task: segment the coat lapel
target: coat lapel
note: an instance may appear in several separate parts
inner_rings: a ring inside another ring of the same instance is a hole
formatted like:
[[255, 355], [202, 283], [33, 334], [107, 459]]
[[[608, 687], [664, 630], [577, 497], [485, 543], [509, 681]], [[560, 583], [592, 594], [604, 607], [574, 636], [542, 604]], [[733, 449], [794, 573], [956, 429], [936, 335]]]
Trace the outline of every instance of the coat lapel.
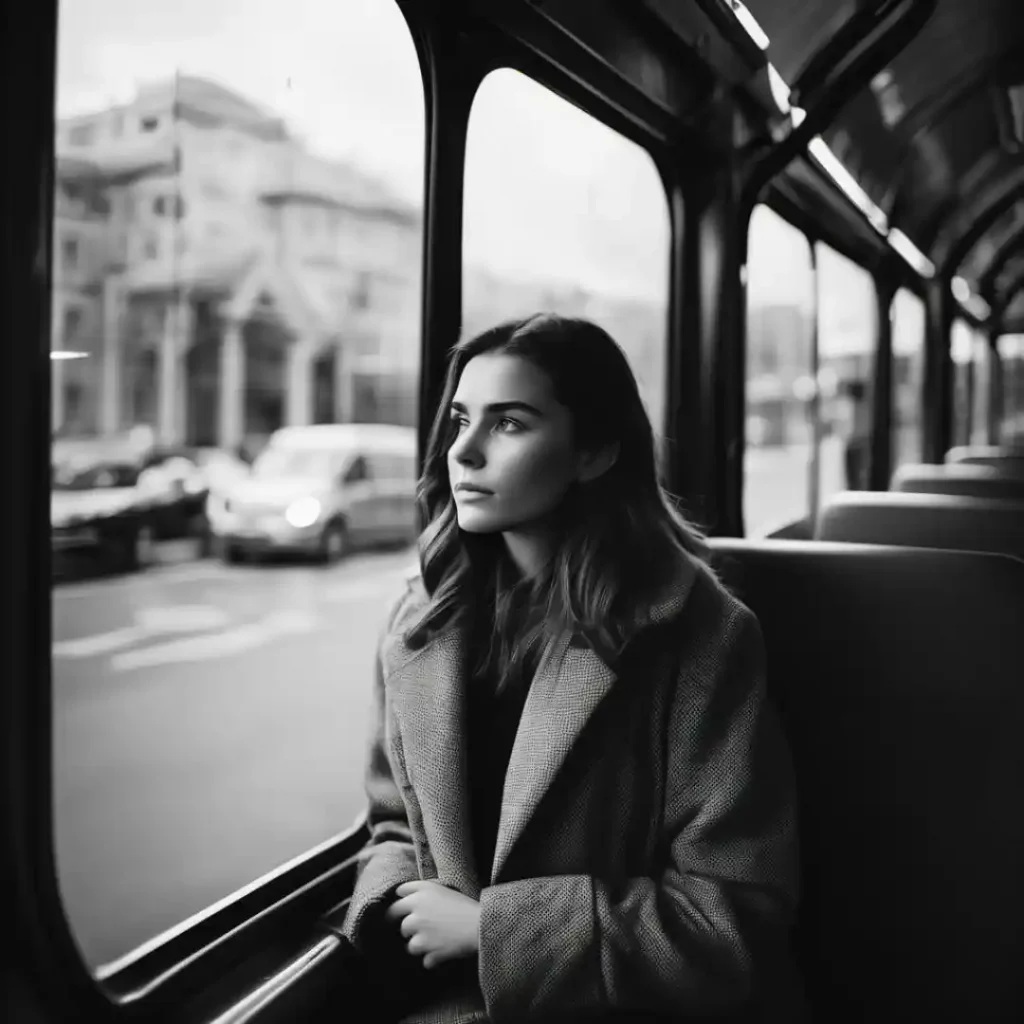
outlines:
[[388, 686], [392, 690], [406, 768], [418, 799], [429, 847], [440, 877], [449, 885], [475, 896], [481, 887], [473, 863], [469, 811], [466, 736], [466, 640], [461, 631], [451, 629], [417, 652], [396, 651], [398, 664], [389, 674]]
[[564, 637], [556, 647], [552, 656], [538, 669], [527, 696], [506, 775], [499, 829], [490, 884], [494, 884], [510, 853], [593, 713], [617, 680], [616, 673], [591, 649], [572, 646]]

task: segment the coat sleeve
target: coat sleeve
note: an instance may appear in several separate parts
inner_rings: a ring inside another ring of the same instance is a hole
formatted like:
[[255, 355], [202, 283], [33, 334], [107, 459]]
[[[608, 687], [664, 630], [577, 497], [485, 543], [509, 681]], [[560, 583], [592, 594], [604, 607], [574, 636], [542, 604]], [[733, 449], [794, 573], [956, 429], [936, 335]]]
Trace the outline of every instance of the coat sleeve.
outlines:
[[484, 889], [481, 898], [479, 979], [490, 1017], [496, 1021], [588, 1011], [659, 1011], [687, 1015], [738, 1009], [761, 997], [761, 973], [774, 974], [774, 960], [786, 961], [798, 877], [794, 785], [788, 751], [765, 696], [763, 644], [757, 618], [738, 602], [716, 650], [708, 654], [719, 666], [704, 683], [677, 685], [669, 720], [667, 772], [661, 842], [664, 855], [654, 877], [633, 877], [617, 882], [581, 873], [512, 881]]
[[[369, 741], [365, 785], [368, 801], [366, 818], [371, 838], [361, 852], [356, 882], [343, 925], [343, 934], [361, 951], [373, 956], [386, 955], [381, 943], [390, 947], [390, 929], [385, 928], [381, 915], [391, 901], [395, 888], [405, 882], [419, 879], [420, 874], [406, 810], [390, 759], [387, 740], [387, 713], [381, 652], [383, 637], [377, 653], [373, 695], [373, 719]], [[391, 629], [401, 607], [401, 600], [392, 611], [384, 635]]]

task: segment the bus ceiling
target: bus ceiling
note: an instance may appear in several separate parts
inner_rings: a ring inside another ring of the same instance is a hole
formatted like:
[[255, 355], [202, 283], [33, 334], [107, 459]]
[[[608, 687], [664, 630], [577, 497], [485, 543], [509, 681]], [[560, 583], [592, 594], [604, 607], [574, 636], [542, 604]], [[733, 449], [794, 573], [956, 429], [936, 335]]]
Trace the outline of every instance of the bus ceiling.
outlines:
[[968, 320], [1004, 328], [1024, 321], [1017, 280], [1024, 264], [1024, 17], [1019, 0], [746, 0], [641, 0], [633, 4], [563, 0], [466, 0], [466, 23], [497, 30], [557, 75], [596, 82], [595, 66], [606, 72], [606, 91], [594, 100], [610, 106], [650, 141], [684, 138], [701, 160], [738, 144], [745, 155], [746, 201], [764, 199], [830, 245], [920, 290], [928, 280], [938, 280]]

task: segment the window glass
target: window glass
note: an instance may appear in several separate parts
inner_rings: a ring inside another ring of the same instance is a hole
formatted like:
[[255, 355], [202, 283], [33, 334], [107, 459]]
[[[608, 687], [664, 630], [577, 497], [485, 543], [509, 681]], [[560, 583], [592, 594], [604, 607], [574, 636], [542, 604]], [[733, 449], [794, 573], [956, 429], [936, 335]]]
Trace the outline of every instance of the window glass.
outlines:
[[960, 317], [953, 320], [951, 335], [951, 347], [954, 377], [953, 414], [953, 426], [952, 443], [953, 447], [968, 445], [970, 441], [973, 411], [972, 407], [974, 394], [973, 333], [969, 325]]
[[970, 444], [976, 446], [986, 445], [988, 441], [988, 426], [990, 402], [991, 352], [986, 334], [978, 329], [972, 329], [972, 366], [973, 370], [972, 407]]
[[522, 74], [503, 68], [488, 75], [474, 100], [468, 132], [464, 213], [464, 287], [463, 332], [469, 336], [504, 320], [543, 311], [587, 318], [605, 328], [624, 350], [635, 373], [656, 433], [663, 430], [670, 226], [666, 195], [653, 161], [645, 151]]
[[344, 482], [348, 484], [362, 482], [368, 480], [370, 476], [369, 466], [366, 459], [359, 455], [352, 463], [345, 474]]
[[[180, 0], [173, 4], [140, 4], [134, 0], [76, 0], [60, 10], [56, 185], [98, 190], [107, 205], [57, 204], [53, 237], [81, 236], [89, 274], [61, 275], [61, 244], [55, 245], [53, 302], [53, 669], [55, 826], [59, 883], [74, 935], [91, 969], [110, 964], [349, 828], [365, 805], [363, 774], [376, 637], [410, 562], [416, 522], [413, 500], [390, 503], [386, 519], [348, 519], [315, 487], [318, 470], [342, 471], [326, 445], [282, 467], [276, 453], [252, 473], [248, 464], [278, 428], [371, 419], [413, 428], [417, 410], [424, 133], [423, 78], [400, 5], [385, 0]], [[161, 448], [188, 453], [193, 470], [132, 476], [117, 467], [140, 465]], [[337, 211], [337, 243], [319, 237], [311, 260], [308, 234], [323, 228], [292, 214], [310, 204]], [[387, 281], [389, 301], [352, 310], [347, 300], [359, 282]], [[72, 352], [61, 349], [65, 309], [80, 311]], [[62, 157], [91, 140], [88, 163]], [[124, 121], [122, 134], [107, 130], [113, 116]]]
[[747, 536], [763, 536], [810, 513], [810, 477], [813, 449], [812, 409], [813, 381], [814, 278], [810, 248], [804, 235], [764, 205], [756, 207], [751, 219], [748, 247], [747, 292], [746, 436], [744, 463], [744, 523]]
[[875, 317], [877, 304], [873, 279], [866, 270], [822, 243], [817, 243], [818, 297], [819, 380], [821, 384], [821, 446], [819, 464], [819, 501], [824, 504], [834, 493], [849, 489], [866, 489], [869, 481], [873, 394], [873, 366], [877, 337]]
[[892, 455], [892, 471], [904, 463], [920, 463], [923, 456], [923, 407], [925, 328], [926, 313], [923, 301], [916, 294], [901, 288], [895, 295], [891, 308], [893, 364]]
[[999, 440], [1001, 444], [1024, 446], [1024, 334], [1002, 335], [999, 341], [999, 349], [1002, 365], [1002, 415]]

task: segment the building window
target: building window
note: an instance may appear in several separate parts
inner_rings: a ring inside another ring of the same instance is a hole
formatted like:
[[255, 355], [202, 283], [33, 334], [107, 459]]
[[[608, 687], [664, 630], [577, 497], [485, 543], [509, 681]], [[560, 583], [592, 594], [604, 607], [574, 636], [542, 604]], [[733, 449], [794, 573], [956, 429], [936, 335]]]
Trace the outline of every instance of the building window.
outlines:
[[358, 310], [363, 310], [368, 308], [370, 304], [370, 275], [364, 272], [358, 275], [357, 281], [352, 293], [351, 302], [352, 308]]
[[76, 125], [70, 128], [67, 133], [67, 140], [70, 145], [75, 146], [88, 146], [92, 144], [95, 138], [95, 125], [90, 123], [86, 124]]
[[79, 331], [82, 318], [82, 314], [80, 309], [72, 307], [64, 309], [63, 318], [63, 326], [62, 341], [64, 349], [71, 349], [74, 347], [72, 343], [76, 341]]
[[150, 261], [158, 259], [160, 254], [159, 241], [155, 235], [149, 234], [144, 237], [143, 244], [143, 259]]
[[62, 266], [64, 270], [70, 270], [77, 269], [79, 264], [80, 252], [80, 248], [79, 239], [72, 237], [67, 237], [62, 240]]
[[140, 120], [140, 128], [142, 132], [149, 133], [156, 131], [160, 123], [160, 119], [157, 117], [145, 117]]

